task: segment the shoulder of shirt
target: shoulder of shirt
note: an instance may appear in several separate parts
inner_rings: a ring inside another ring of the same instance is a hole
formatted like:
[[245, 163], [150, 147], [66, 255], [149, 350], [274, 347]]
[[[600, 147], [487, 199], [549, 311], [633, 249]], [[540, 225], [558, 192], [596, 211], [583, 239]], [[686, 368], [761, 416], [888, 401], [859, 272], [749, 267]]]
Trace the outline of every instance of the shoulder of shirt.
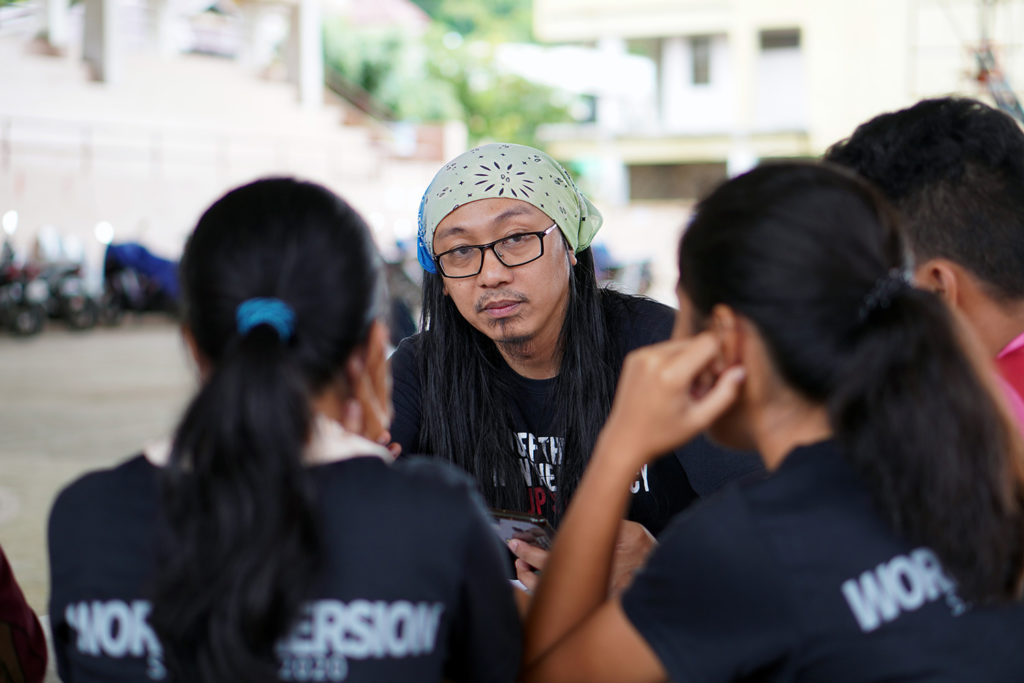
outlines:
[[841, 455], [834, 441], [825, 441], [798, 447], [793, 450], [776, 470], [772, 472], [762, 469], [749, 472], [726, 484], [703, 499], [679, 516], [702, 515], [713, 526], [723, 519], [743, 523], [753, 528], [758, 520], [763, 518], [763, 507], [768, 505], [774, 508], [779, 500], [797, 504], [804, 502], [802, 498], [794, 498], [793, 490], [817, 489], [836, 480], [849, 482], [862, 491], [856, 495], [868, 495], [850, 465]]
[[422, 347], [422, 337], [425, 332], [418, 332], [401, 340], [393, 352], [391, 356], [392, 363], [396, 362], [411, 361], [420, 355]]
[[140, 483], [154, 476], [157, 470], [141, 453], [133, 456], [111, 467], [89, 471], [80, 476], [61, 490], [55, 499], [51, 514], [68, 508], [70, 512], [84, 508], [88, 509], [94, 507], [97, 500], [103, 500], [109, 497], [121, 497], [128, 488], [137, 488]]
[[671, 307], [643, 296], [629, 295], [604, 288], [601, 292], [602, 305], [610, 331], [630, 340], [630, 348], [667, 340], [671, 334], [674, 325], [676, 310]]
[[407, 491], [411, 495], [450, 496], [457, 492], [475, 489], [475, 484], [467, 474], [446, 462], [424, 455], [402, 455], [390, 463], [374, 457], [357, 457], [315, 466], [318, 471], [317, 480], [328, 486], [334, 478], [350, 485], [353, 476], [363, 476], [379, 481], [384, 485]]
[[423, 455], [410, 454], [399, 457], [392, 466], [394, 470], [410, 480], [416, 482], [428, 482], [441, 488], [452, 490], [475, 490], [475, 484], [468, 474], [448, 463], [441, 461], [434, 457]]
[[741, 534], [748, 532], [753, 533], [755, 525], [751, 508], [751, 495], [756, 496], [756, 491], [771, 479], [765, 476], [751, 475], [731, 482], [707, 496], [700, 499], [687, 509], [677, 515], [659, 537], [659, 544], [680, 533], [690, 536], [705, 533], [709, 536]]

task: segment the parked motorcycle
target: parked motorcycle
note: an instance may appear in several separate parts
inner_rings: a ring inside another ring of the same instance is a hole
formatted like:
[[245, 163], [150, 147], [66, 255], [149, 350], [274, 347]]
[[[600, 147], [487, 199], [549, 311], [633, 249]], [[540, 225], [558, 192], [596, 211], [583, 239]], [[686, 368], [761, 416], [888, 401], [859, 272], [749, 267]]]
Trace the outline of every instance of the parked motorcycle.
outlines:
[[125, 312], [140, 312], [158, 311], [176, 314], [179, 290], [177, 276], [177, 262], [157, 256], [140, 244], [131, 242], [109, 244], [105, 252], [104, 267], [104, 286], [100, 306], [100, 318], [104, 323], [112, 325], [119, 323]]
[[41, 265], [42, 277], [48, 286], [47, 314], [52, 318], [64, 320], [72, 330], [85, 330], [94, 327], [98, 321], [99, 304], [88, 292], [83, 276], [81, 263], [66, 261], [58, 261]]
[[41, 331], [47, 318], [47, 302], [49, 298], [49, 290], [46, 282], [39, 277], [38, 269], [29, 264], [23, 267], [16, 265], [12, 259], [5, 260], [0, 267], [0, 326], [8, 328], [17, 336], [31, 336]]

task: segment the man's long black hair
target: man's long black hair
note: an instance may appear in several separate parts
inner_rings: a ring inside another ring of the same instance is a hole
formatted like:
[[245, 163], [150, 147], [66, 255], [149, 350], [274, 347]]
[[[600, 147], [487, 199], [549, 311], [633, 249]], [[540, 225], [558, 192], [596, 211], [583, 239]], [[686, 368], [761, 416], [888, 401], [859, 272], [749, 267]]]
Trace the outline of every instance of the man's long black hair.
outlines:
[[[517, 510], [528, 510], [528, 493], [523, 468], [530, 462], [519, 457], [512, 426], [514, 422], [511, 373], [493, 341], [469, 325], [443, 290], [441, 276], [425, 272], [423, 287], [423, 328], [419, 375], [423, 399], [418, 449], [447, 459], [466, 470], [477, 480], [489, 506]], [[623, 344], [609, 330], [608, 319], [619, 308], [628, 306], [628, 297], [612, 290], [599, 288], [591, 249], [577, 253], [577, 263], [571, 270], [567, 311], [560, 335], [561, 358], [552, 405], [551, 433], [566, 435], [557, 480], [556, 518], [560, 516], [579, 481], [599, 431], [608, 414], [623, 356]]]

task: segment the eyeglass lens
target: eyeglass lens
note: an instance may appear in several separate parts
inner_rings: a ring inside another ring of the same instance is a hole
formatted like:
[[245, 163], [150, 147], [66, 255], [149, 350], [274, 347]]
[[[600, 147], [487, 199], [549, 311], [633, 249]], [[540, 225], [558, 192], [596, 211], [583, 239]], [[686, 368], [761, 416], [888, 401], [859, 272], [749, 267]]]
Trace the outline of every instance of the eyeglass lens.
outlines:
[[[522, 265], [538, 258], [542, 255], [542, 240], [538, 234], [520, 234], [510, 236], [497, 242], [490, 247], [505, 266], [511, 267]], [[444, 253], [439, 258], [443, 270], [449, 277], [476, 275], [482, 268], [485, 247], [468, 246]]]

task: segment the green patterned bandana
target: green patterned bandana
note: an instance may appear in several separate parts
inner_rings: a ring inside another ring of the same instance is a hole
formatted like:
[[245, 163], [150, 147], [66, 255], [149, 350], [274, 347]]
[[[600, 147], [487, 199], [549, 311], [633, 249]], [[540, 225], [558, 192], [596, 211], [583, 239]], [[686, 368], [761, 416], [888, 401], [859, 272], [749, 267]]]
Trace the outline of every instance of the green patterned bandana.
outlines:
[[575, 253], [587, 249], [602, 223], [602, 216], [596, 208], [576, 187], [568, 173], [556, 162], [542, 151], [526, 146], [504, 143], [494, 143], [472, 149], [455, 158], [438, 172], [428, 187], [421, 201], [418, 222], [418, 261], [427, 272], [437, 273], [432, 245], [435, 228], [444, 217], [464, 204], [481, 199], [508, 198], [524, 201], [543, 211], [556, 223]]

